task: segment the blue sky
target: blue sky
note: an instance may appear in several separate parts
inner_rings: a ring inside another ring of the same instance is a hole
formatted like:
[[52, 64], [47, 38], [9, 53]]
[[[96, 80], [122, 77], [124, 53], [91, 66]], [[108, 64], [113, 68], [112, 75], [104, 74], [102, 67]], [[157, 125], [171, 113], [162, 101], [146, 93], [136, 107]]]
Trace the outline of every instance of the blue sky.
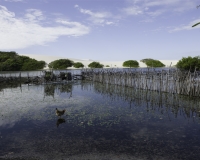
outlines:
[[15, 51], [20, 54], [30, 54], [62, 57], [82, 59], [90, 59], [102, 61], [120, 61], [132, 59], [135, 60], [140, 60], [144, 58], [151, 58], [163, 60], [178, 60], [183, 57], [200, 55], [200, 25], [194, 28], [190, 27], [195, 23], [200, 21], [200, 6], [197, 10], [200, 0], [0, 0], [0, 51]]

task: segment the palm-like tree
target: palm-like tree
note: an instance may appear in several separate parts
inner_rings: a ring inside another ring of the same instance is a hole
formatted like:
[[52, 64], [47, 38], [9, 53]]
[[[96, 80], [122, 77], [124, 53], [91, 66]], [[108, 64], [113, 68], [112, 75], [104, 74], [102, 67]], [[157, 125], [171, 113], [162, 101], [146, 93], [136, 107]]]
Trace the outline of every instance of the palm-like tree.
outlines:
[[[197, 23], [192, 26], [193, 27], [194, 27], [200, 24], [200, 22]], [[197, 10], [200, 6], [199, 4], [197, 7]]]
[[194, 27], [200, 24], [200, 22], [197, 23], [192, 26], [193, 27]]

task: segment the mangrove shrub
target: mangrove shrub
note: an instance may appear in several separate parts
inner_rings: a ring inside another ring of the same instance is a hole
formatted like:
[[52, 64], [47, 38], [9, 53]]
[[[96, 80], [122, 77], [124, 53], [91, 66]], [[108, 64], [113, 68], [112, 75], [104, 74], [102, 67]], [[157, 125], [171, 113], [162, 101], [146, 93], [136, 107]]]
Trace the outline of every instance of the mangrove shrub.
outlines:
[[84, 66], [81, 62], [77, 62], [72, 65], [76, 68], [83, 68]]
[[105, 65], [98, 63], [100, 62], [95, 62], [95, 61], [91, 63], [88, 65], [88, 67], [93, 68], [103, 68], [104, 66]]
[[139, 67], [139, 63], [135, 60], [129, 60], [124, 62], [123, 63], [123, 67], [131, 67], [129, 68], [134, 67]]
[[165, 66], [161, 61], [152, 59], [148, 58], [150, 59], [143, 59], [140, 61], [144, 63], [148, 66], [146, 67], [165, 67]]
[[69, 67], [73, 67], [71, 66], [75, 63], [74, 62], [68, 59], [61, 59], [53, 61], [48, 64], [48, 67], [52, 69], [67, 69]]
[[38, 61], [34, 59], [30, 58], [27, 56], [21, 56], [17, 54], [18, 53], [11, 51], [13, 52], [4, 52], [0, 51], [0, 71], [24, 71], [37, 70], [42, 69], [46, 66], [46, 62], [44, 61]]
[[180, 60], [177, 62], [176, 67], [182, 70], [190, 70], [192, 73], [195, 69], [196, 67], [196, 70], [200, 70], [200, 56], [192, 57], [189, 56], [187, 57], [188, 58], [184, 57]]

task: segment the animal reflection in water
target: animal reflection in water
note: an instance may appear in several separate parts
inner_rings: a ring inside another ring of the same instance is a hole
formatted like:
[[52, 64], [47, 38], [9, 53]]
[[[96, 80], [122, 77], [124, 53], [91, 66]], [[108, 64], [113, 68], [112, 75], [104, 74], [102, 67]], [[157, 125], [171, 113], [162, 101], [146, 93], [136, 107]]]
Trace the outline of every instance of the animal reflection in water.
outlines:
[[65, 119], [63, 118], [59, 118], [57, 121], [56, 125], [57, 125], [58, 128], [60, 124], [65, 123]]
[[63, 115], [64, 115], [64, 114], [66, 110], [65, 109], [63, 110], [58, 110], [56, 107], [56, 115], [60, 118], [57, 120], [57, 124], [56, 122], [57, 128], [60, 124], [65, 123], [65, 119], [60, 117]]

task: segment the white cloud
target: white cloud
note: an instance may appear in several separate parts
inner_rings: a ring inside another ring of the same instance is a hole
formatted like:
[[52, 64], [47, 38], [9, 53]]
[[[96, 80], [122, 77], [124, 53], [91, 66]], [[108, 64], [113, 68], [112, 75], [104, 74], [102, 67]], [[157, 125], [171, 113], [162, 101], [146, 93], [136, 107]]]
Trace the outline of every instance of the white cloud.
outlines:
[[81, 13], [88, 15], [89, 15], [89, 16], [88, 20], [92, 22], [93, 24], [98, 25], [108, 25], [115, 24], [116, 22], [117, 17], [113, 16], [110, 12], [93, 12], [90, 10], [80, 8], [78, 5], [73, 6], [78, 9]]
[[158, 6], [164, 6], [177, 5], [181, 5], [180, 2], [183, 3], [181, 0], [167, 0], [163, 1], [159, 0], [150, 0], [152, 1], [149, 0], [147, 2], [146, 0], [145, 6], [151, 7]]
[[199, 22], [200, 22], [200, 19], [197, 19], [193, 21], [186, 25], [183, 25], [176, 27], [168, 32], [170, 32], [170, 33], [178, 31], [186, 30], [199, 29], [200, 27], [200, 25], [196, 26], [197, 27], [192, 27], [193, 25]]
[[128, 15], [137, 15], [142, 14], [154, 17], [161, 15], [164, 13], [169, 12], [183, 12], [192, 9], [194, 9], [198, 3], [198, 0], [192, 0], [194, 1], [188, 0], [184, 0], [184, 2], [181, 0], [128, 0], [129, 4], [128, 7], [122, 9], [123, 12]]
[[131, 6], [133, 7], [128, 7], [121, 10], [124, 12], [128, 15], [136, 15], [143, 14], [143, 9], [138, 6]]
[[158, 10], [150, 12], [146, 12], [146, 14], [150, 15], [152, 17], [156, 17], [164, 13], [165, 12], [167, 11], [163, 9], [162, 10]]
[[44, 20], [45, 19], [43, 15], [42, 11], [35, 9], [29, 9], [28, 8], [27, 13], [25, 16], [28, 20], [33, 21], [37, 21]]
[[53, 27], [52, 26], [46, 27], [42, 26], [42, 23], [45, 18], [44, 17], [43, 13], [39, 10], [32, 9], [28, 10], [27, 11], [27, 12], [23, 18], [17, 18], [14, 13], [9, 11], [6, 7], [0, 5], [0, 49], [14, 49], [25, 48], [34, 45], [44, 45], [49, 42], [56, 41], [57, 38], [61, 36], [81, 36], [89, 33], [90, 29], [86, 26], [81, 24], [82, 23], [68, 21], [66, 20], [56, 20], [56, 21], [58, 25]]

